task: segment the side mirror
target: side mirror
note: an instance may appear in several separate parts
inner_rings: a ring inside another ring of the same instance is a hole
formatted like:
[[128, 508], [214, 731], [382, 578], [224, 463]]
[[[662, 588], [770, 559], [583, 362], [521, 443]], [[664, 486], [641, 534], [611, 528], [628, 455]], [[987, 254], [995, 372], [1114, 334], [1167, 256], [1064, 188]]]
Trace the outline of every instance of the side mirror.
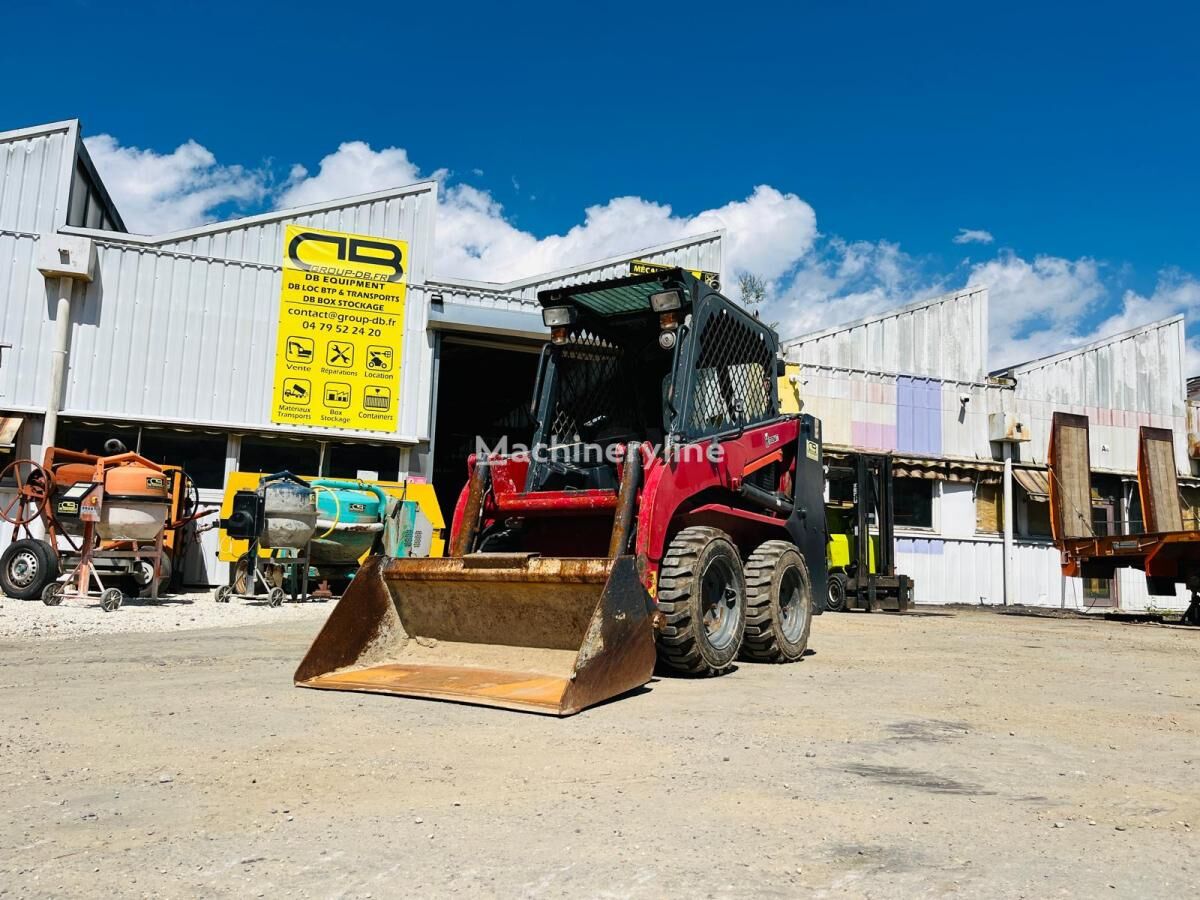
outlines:
[[786, 360], [781, 357], [776, 357], [776, 377], [782, 377], [786, 375]]

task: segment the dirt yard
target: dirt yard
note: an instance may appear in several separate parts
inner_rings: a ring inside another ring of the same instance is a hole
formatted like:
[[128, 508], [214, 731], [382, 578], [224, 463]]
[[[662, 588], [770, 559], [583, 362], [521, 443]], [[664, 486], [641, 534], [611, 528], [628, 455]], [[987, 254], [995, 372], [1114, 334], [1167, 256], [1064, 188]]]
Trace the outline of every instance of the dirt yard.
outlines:
[[1200, 630], [939, 611], [905, 616], [827, 615], [815, 621], [812, 656], [792, 667], [746, 665], [729, 677], [710, 680], [659, 679], [638, 694], [564, 720], [434, 702], [294, 689], [289, 679], [320, 619], [265, 615], [251, 626], [160, 633], [0, 638], [0, 896], [319, 897], [525, 896], [530, 897], [1046, 896], [1107, 897], [1194, 896], [1200, 877]]

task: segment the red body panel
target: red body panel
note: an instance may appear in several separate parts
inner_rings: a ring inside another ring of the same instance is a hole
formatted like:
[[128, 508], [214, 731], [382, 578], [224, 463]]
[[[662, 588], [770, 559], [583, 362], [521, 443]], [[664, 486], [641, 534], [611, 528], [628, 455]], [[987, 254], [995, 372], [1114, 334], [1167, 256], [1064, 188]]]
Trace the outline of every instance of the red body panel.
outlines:
[[[642, 579], [652, 597], [656, 595], [658, 570], [670, 538], [689, 524], [712, 524], [729, 532], [736, 542], [750, 547], [773, 537], [784, 537], [785, 518], [752, 505], [734, 506], [745, 475], [773, 462], [780, 462], [780, 486], [790, 488], [799, 433], [799, 419], [788, 416], [772, 423], [748, 428], [739, 436], [722, 438], [715, 462], [706, 455], [707, 442], [686, 446], [671, 463], [659, 456], [645, 460], [637, 507], [636, 555]], [[613, 511], [618, 503], [616, 490], [524, 492], [529, 466], [528, 457], [493, 457], [489, 462], [492, 485], [483, 512], [484, 527], [514, 517], [526, 521], [527, 548], [552, 556], [605, 556]], [[460, 531], [468, 488], [464, 488], [455, 507], [451, 537]], [[468, 461], [468, 475], [478, 462], [473, 454]]]

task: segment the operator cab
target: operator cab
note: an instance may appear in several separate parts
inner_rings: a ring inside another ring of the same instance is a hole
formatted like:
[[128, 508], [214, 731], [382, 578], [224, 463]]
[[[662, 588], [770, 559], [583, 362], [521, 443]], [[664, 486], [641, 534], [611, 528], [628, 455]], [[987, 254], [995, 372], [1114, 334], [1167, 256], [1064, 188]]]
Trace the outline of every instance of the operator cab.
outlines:
[[773, 332], [688, 271], [677, 269], [539, 292], [538, 298], [551, 339], [542, 350], [531, 408], [537, 426], [525, 491], [617, 489], [620, 448], [634, 440], [662, 447], [670, 435], [689, 441], [779, 415], [775, 384], [777, 341]]

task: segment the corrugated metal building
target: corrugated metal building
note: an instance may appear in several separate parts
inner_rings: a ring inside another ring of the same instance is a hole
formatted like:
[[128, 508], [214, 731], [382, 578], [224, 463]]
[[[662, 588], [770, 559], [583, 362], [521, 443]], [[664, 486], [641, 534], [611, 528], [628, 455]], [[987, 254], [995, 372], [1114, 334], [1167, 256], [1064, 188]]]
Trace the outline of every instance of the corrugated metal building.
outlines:
[[[1138, 426], [1149, 425], [1174, 429], [1184, 499], [1194, 507], [1200, 502], [1190, 458], [1183, 317], [1170, 318], [1045, 358], [989, 373], [987, 369], [987, 288], [973, 287], [787, 342], [789, 368], [798, 406], [822, 418], [828, 450], [887, 450], [896, 454], [898, 567], [916, 580], [916, 600], [925, 603], [1016, 603], [1084, 609], [1185, 608], [1184, 592], [1173, 598], [1149, 597], [1142, 574], [1127, 569], [1111, 584], [1061, 576], [1058, 553], [1050, 542], [1045, 461], [1051, 416], [1055, 410], [1088, 415], [1091, 424], [1095, 495], [1092, 507], [1098, 533], [1130, 533], [1142, 529], [1135, 481]], [[1006, 516], [1005, 493], [1013, 498]]]
[[[0, 133], [0, 345], [0, 452], [40, 458], [43, 416], [53, 403], [61, 410], [58, 444], [94, 449], [114, 433], [152, 458], [184, 464], [200, 484], [203, 501], [216, 502], [228, 471], [288, 468], [344, 476], [376, 471], [380, 477], [422, 476], [433, 480], [446, 507], [456, 494], [475, 438], [520, 440], [532, 431], [527, 406], [543, 329], [535, 299], [538, 289], [625, 274], [634, 258], [721, 273], [721, 233], [714, 233], [501, 285], [436, 276], [429, 271], [434, 249], [438, 185], [430, 182], [156, 236], [129, 235], [81, 142], [78, 121]], [[915, 577], [920, 602], [1017, 602], [1086, 608], [1117, 604], [1134, 610], [1150, 602], [1136, 572], [1107, 587], [1062, 578], [1048, 536], [1043, 461], [1052, 411], [1084, 412], [1092, 420], [1098, 526], [1124, 532], [1141, 526], [1132, 484], [1137, 426], [1148, 423], [1175, 429], [1180, 470], [1187, 475], [1200, 442], [1200, 399], [1187, 400], [1183, 321], [1178, 317], [997, 373], [987, 370], [987, 290], [976, 286], [787, 342], [796, 404], [822, 418], [829, 449], [886, 449], [897, 455], [900, 569]], [[408, 240], [411, 249], [399, 419], [395, 434], [273, 425], [270, 410], [285, 224]], [[50, 356], [56, 337], [59, 279], [40, 274], [37, 248], [48, 235], [91, 241], [97, 255], [93, 282], [69, 282], [68, 372], [61, 398], [49, 397]], [[187, 571], [194, 584], [219, 580], [212, 533]], [[1194, 503], [1194, 479], [1184, 489]]]
[[[721, 234], [710, 234], [502, 285], [432, 277], [438, 185], [428, 182], [154, 236], [128, 234], [83, 145], [77, 120], [0, 133], [0, 345], [0, 405], [5, 415], [6, 456], [42, 457], [42, 421], [50, 404], [59, 408], [58, 445], [97, 451], [109, 435], [155, 459], [182, 465], [195, 477], [204, 502], [218, 503], [229, 471], [289, 469], [347, 477], [370, 471], [385, 479], [410, 476], [433, 478], [445, 506], [456, 495], [475, 433], [521, 436], [537, 350], [543, 331], [535, 294], [541, 288], [628, 273], [632, 259], [721, 271]], [[272, 424], [271, 406], [285, 226], [294, 223], [327, 230], [407, 240], [410, 248], [398, 425], [395, 434]], [[96, 251], [92, 282], [42, 276], [38, 247], [50, 237], [89, 240]], [[62, 288], [69, 302], [66, 378], [61, 398], [50, 397], [50, 366]], [[190, 557], [186, 575], [190, 583], [214, 583], [225, 578], [215, 560], [216, 533], [208, 532], [201, 550]]]

